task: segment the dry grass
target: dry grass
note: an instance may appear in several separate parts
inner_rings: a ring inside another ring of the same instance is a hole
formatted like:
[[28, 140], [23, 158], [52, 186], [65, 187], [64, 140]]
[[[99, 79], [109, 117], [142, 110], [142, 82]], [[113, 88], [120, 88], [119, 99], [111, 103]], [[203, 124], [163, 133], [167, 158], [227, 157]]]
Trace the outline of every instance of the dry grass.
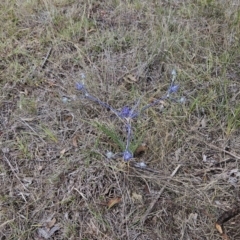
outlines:
[[[47, 0], [39, 1], [1, 0], [0, 7], [1, 32], [0, 37], [0, 142], [1, 146], [0, 167], [0, 240], [21, 239], [132, 239], [172, 240], [223, 239], [214, 228], [214, 224], [219, 216], [239, 201], [239, 160], [228, 153], [240, 156], [240, 139], [239, 135], [240, 117], [240, 89], [239, 85], [240, 73], [240, 6], [238, 0], [201, 0], [147, 1], [143, 0], [123, 1], [114, 0], [104, 1], [93, 1]], [[187, 101], [185, 105], [171, 103], [162, 111], [157, 107], [148, 110], [143, 116], [133, 123], [134, 137], [132, 144], [147, 143], [148, 149], [142, 157], [133, 161], [143, 161], [159, 173], [143, 171], [124, 165], [121, 159], [109, 160], [105, 157], [107, 151], [120, 152], [121, 148], [97, 127], [96, 123], [111, 129], [124, 141], [126, 135], [121, 122], [99, 106], [84, 99], [75, 89], [75, 83], [79, 81], [83, 72], [86, 76], [85, 83], [91, 93], [118, 109], [133, 104], [140, 96], [142, 106], [148, 103], [150, 99], [163, 96], [169, 84], [172, 68], [178, 71], [177, 81], [182, 85], [179, 95], [186, 97]], [[226, 232], [230, 239], [240, 239], [240, 216], [226, 223]], [[140, 220], [165, 184], [165, 189], [144, 223]], [[121, 198], [120, 202], [108, 209], [109, 200]], [[180, 170], [170, 179], [171, 174], [178, 164], [182, 164]], [[130, 74], [138, 80], [129, 83], [125, 77]]]

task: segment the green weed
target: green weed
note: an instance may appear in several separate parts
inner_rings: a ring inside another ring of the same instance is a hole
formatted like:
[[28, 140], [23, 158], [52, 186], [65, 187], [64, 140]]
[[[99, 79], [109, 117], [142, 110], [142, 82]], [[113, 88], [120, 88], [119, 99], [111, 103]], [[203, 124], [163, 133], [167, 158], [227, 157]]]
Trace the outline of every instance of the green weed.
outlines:
[[45, 136], [52, 141], [56, 143], [58, 142], [58, 138], [57, 137], [52, 130], [48, 128], [48, 127], [43, 125], [42, 127], [41, 125], [41, 128], [44, 132]]

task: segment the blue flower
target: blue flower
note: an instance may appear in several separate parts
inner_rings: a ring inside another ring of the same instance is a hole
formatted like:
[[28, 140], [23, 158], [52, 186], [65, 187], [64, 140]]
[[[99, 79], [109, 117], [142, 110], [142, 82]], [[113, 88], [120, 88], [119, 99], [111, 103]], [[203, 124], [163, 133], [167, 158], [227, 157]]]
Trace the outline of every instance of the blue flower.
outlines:
[[179, 85], [173, 85], [169, 88], [168, 92], [169, 94], [177, 92], [179, 88]]
[[124, 106], [121, 111], [119, 115], [120, 117], [124, 118], [128, 118], [131, 112], [131, 110], [128, 106]]
[[132, 157], [133, 159], [133, 154], [128, 150], [125, 150], [123, 153], [123, 157], [124, 161], [129, 161]]
[[76, 89], [80, 91], [84, 89], [84, 84], [80, 83], [76, 83]]
[[138, 113], [134, 111], [132, 111], [134, 110], [128, 107], [129, 106], [124, 106], [119, 114], [120, 117], [123, 118], [133, 118], [138, 116]]
[[[85, 87], [84, 82], [85, 76], [82, 72], [81, 77], [83, 79], [83, 83], [76, 83], [76, 89], [80, 91], [84, 94], [86, 98], [98, 104], [114, 113], [115, 115], [124, 120], [127, 133], [125, 150], [123, 153], [119, 153], [123, 156], [124, 161], [128, 161], [132, 159], [133, 157], [133, 153], [129, 150], [131, 139], [132, 132], [131, 123], [133, 118], [135, 118], [139, 117], [141, 113], [147, 109], [156, 105], [162, 101], [166, 99], [169, 99], [177, 101], [177, 100], [170, 98], [170, 95], [177, 92], [179, 88], [179, 84], [174, 84], [177, 75], [176, 70], [172, 70], [172, 80], [169, 88], [165, 95], [151, 103], [150, 103], [145, 106], [139, 111], [135, 110], [138, 109], [140, 102], [141, 98], [141, 96], [133, 107], [124, 106], [121, 110], [122, 111], [118, 111], [113, 108], [107, 103], [101, 101], [101, 100], [94, 96], [90, 95]], [[140, 163], [138, 167], [142, 168], [146, 168], [146, 164], [142, 162], [143, 163]], [[187, 100], [183, 97], [177, 102], [183, 103]], [[108, 158], [112, 158], [113, 154], [110, 152], [108, 152], [107, 155]]]

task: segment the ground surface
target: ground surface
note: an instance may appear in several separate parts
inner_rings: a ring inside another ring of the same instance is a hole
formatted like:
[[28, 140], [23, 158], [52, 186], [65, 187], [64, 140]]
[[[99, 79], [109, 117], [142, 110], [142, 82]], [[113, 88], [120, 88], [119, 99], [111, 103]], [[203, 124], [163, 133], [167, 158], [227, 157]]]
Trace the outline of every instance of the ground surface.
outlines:
[[[106, 1], [36, 0], [2, 0], [0, 4], [0, 147], [0, 240], [21, 239], [121, 239], [184, 240], [223, 239], [213, 226], [221, 214], [239, 204], [240, 114], [240, 4], [238, 0], [189, 0], [157, 1], [133, 0], [126, 1], [110, 0]], [[126, 142], [126, 133], [123, 122], [106, 109], [90, 101], [75, 89], [76, 82], [81, 82], [83, 73], [86, 77], [84, 83], [90, 93], [119, 110], [124, 106], [133, 106], [137, 99], [141, 98], [139, 108], [164, 95], [170, 83], [173, 68], [177, 71], [177, 82], [181, 86], [175, 98], [185, 97], [185, 104], [166, 101], [148, 110], [132, 123], [133, 133], [131, 144], [132, 152], [143, 143], [142, 151], [126, 165], [121, 158], [111, 159], [106, 158], [107, 151], [118, 153], [123, 151], [121, 144]], [[240, 215], [225, 222], [225, 230], [230, 240], [240, 239]], [[144, 162], [153, 172], [132, 167], [132, 162]], [[175, 175], [170, 177], [179, 164]]]

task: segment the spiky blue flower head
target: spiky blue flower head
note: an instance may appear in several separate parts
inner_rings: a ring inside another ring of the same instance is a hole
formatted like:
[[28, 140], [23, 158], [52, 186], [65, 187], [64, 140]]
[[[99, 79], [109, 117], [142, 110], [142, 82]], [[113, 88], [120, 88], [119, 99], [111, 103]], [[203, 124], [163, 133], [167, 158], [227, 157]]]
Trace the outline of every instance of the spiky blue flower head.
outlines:
[[128, 150], [125, 150], [123, 153], [123, 157], [124, 161], [128, 161], [133, 158], [133, 154]]
[[124, 106], [121, 111], [119, 115], [120, 115], [120, 117], [124, 118], [128, 118], [131, 112], [131, 110], [128, 106]]
[[138, 114], [137, 112], [133, 111], [130, 107], [126, 106], [124, 106], [119, 114], [120, 117], [123, 118], [133, 118], [137, 116]]
[[76, 89], [80, 91], [84, 89], [84, 84], [80, 83], [76, 83]]
[[177, 92], [179, 88], [179, 85], [174, 85], [170, 87], [168, 91], [169, 94]]

